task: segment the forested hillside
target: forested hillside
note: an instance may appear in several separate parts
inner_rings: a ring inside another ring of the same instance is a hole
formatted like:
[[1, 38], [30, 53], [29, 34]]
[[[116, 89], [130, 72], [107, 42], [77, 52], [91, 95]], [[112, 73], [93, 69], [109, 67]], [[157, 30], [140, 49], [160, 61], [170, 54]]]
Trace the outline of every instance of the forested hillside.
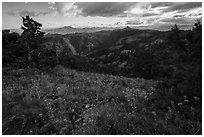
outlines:
[[41, 30], [42, 25], [28, 16], [23, 18], [22, 34], [15, 33], [8, 30], [2, 30], [2, 83], [2, 115], [3, 119], [2, 128], [3, 134], [61, 134], [86, 134], [112, 135], [123, 134], [160, 134], [202, 134], [202, 23], [198, 20], [191, 30], [180, 30], [176, 24], [168, 31], [146, 30], [140, 30], [127, 27], [123, 29], [110, 30], [91, 33], [59, 34], [49, 34], [45, 35]]

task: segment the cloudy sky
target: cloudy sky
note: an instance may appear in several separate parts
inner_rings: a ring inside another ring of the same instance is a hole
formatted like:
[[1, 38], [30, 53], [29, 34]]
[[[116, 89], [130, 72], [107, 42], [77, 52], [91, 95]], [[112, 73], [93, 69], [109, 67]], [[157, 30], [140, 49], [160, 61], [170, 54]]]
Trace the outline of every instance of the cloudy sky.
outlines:
[[2, 2], [2, 25], [3, 29], [14, 28], [20, 28], [22, 23], [22, 16], [28, 15], [38, 22], [42, 23], [43, 28], [53, 28], [65, 26], [80, 27], [121, 27], [126, 26], [151, 29], [168, 30], [173, 24], [177, 24], [184, 29], [191, 28], [194, 23], [197, 19], [202, 20], [202, 2], [178, 2], [174, 3], [170, 2], [143, 2], [145, 3], [137, 2], [77, 2], [73, 3], [71, 2], [30, 2], [25, 3], [21, 2]]

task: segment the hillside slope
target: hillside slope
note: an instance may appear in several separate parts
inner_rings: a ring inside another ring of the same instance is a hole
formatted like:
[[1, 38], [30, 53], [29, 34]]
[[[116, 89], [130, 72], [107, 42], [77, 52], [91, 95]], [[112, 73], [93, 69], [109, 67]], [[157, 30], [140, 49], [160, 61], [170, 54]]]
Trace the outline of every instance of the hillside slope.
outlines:
[[68, 54], [72, 55], [76, 55], [77, 53], [74, 47], [70, 42], [68, 38], [67, 40], [66, 38], [59, 35], [58, 36], [54, 35], [49, 35], [47, 36], [43, 39], [42, 46], [50, 50], [52, 49], [53, 50], [58, 54], [60, 54], [60, 53], [65, 51], [69, 53]]
[[[66, 69], [58, 65], [53, 72], [49, 74], [45, 74], [37, 70], [22, 70], [24, 69], [14, 70], [4, 69], [3, 72], [4, 75], [3, 80], [3, 120], [3, 134], [32, 134], [34, 131], [42, 134], [50, 132], [54, 132], [53, 135], [58, 130], [69, 127], [66, 126], [75, 126], [70, 128], [75, 128], [75, 133], [83, 134], [81, 130], [86, 127], [82, 124], [90, 124], [87, 117], [92, 117], [90, 113], [94, 113], [95, 117], [97, 116], [97, 111], [104, 111], [101, 107], [113, 104], [117, 102], [121, 105], [130, 104], [129, 99], [144, 98], [151, 93], [149, 89], [153, 88], [155, 82], [138, 79], [134, 79], [100, 74], [77, 72], [74, 70]], [[48, 125], [52, 127], [59, 126], [53, 131], [47, 131], [49, 129]], [[33, 120], [30, 121], [25, 115], [30, 114]], [[15, 129], [12, 124], [14, 122], [19, 121]], [[68, 123], [72, 115], [73, 121], [75, 123]], [[37, 124], [31, 122], [35, 119], [37, 119]], [[98, 109], [94, 112], [91, 112], [95, 109]], [[72, 131], [67, 131], [68, 132], [74, 132]]]
[[[3, 134], [87, 134], [158, 134], [194, 134], [199, 129], [201, 124], [193, 121], [183, 119], [173, 115], [178, 113], [173, 113], [170, 120], [166, 115], [171, 112], [166, 109], [156, 109], [156, 106], [165, 107], [165, 103], [169, 103], [164, 99], [163, 103], [162, 103], [156, 99], [157, 104], [151, 99], [154, 99], [156, 92], [156, 86], [158, 82], [149, 80], [128, 78], [87, 72], [81, 72], [65, 68], [61, 66], [56, 66], [51, 72], [45, 73], [37, 69], [18, 69], [14, 70], [10, 68], [3, 68], [3, 88], [2, 92], [3, 102], [2, 108], [3, 112]], [[189, 124], [194, 124], [196, 129], [184, 130]], [[171, 123], [171, 121], [177, 118], [177, 123]], [[199, 132], [195, 134], [201, 134]]]

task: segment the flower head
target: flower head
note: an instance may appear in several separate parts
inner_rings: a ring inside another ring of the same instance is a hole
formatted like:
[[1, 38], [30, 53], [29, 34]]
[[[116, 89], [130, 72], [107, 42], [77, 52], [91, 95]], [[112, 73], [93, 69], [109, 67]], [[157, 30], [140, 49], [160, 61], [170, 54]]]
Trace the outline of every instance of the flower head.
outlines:
[[197, 97], [195, 96], [193, 97], [195, 101], [197, 101], [201, 99]]

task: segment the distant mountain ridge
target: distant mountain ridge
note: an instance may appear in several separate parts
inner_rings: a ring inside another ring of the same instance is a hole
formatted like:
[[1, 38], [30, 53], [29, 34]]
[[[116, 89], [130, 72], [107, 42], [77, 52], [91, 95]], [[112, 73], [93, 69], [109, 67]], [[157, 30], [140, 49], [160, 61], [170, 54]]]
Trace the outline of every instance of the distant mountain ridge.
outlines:
[[108, 30], [113, 30], [118, 28], [112, 27], [90, 27], [80, 28], [76, 28], [69, 26], [63, 26], [65, 27], [50, 29], [44, 29], [43, 31], [47, 32], [45, 33], [56, 34], [65, 34], [80, 33], [90, 33], [99, 31]]

